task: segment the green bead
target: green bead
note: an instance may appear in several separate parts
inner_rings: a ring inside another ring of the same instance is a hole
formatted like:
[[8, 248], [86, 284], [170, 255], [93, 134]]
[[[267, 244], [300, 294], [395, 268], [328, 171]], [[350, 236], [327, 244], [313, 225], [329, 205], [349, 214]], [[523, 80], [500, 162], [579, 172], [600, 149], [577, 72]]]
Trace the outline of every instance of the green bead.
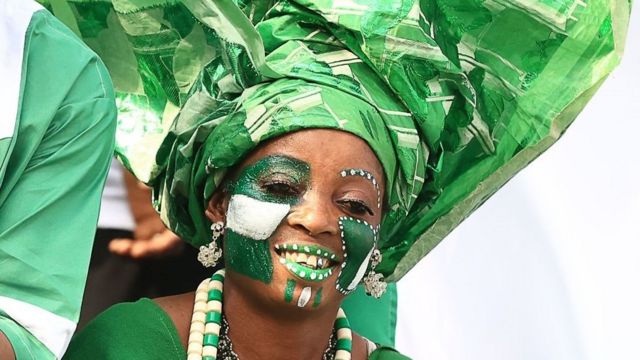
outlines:
[[211, 281], [219, 281], [223, 283], [224, 283], [224, 276], [220, 274], [216, 273], [211, 277]]
[[204, 356], [203, 355], [202, 360], [216, 360], [216, 357], [208, 356]]
[[222, 302], [222, 291], [215, 289], [208, 291], [208, 301], [214, 300]]
[[212, 346], [217, 347], [218, 345], [219, 338], [218, 335], [212, 334], [206, 334], [204, 335], [203, 346]]
[[336, 349], [339, 350], [351, 351], [352, 347], [352, 341], [349, 339], [338, 339], [337, 342]]
[[221, 322], [221, 313], [217, 312], [208, 312], [207, 314], [206, 312], [205, 323], [213, 323], [220, 324]]
[[335, 329], [350, 328], [350, 325], [347, 319], [348, 318], [338, 318], [335, 320], [334, 327]]

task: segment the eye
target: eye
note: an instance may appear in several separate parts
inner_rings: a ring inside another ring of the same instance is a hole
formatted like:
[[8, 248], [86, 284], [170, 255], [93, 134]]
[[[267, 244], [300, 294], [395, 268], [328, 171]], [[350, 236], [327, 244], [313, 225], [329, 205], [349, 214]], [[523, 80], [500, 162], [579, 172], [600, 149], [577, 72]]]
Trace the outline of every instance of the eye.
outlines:
[[352, 199], [345, 199], [337, 202], [341, 205], [349, 212], [355, 215], [364, 215], [369, 214], [367, 215], [373, 216], [374, 214], [370, 207], [362, 200]]
[[268, 193], [273, 195], [285, 197], [298, 196], [299, 194], [299, 189], [295, 185], [285, 181], [279, 180], [272, 180], [262, 184], [262, 188]]

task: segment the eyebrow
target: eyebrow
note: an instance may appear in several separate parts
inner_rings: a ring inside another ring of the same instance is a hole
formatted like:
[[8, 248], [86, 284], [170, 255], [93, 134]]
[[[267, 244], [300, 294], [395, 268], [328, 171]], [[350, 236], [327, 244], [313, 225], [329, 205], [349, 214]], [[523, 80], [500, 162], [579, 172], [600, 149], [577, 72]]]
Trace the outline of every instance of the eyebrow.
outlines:
[[344, 169], [340, 171], [340, 177], [357, 176], [362, 177], [372, 183], [375, 188], [377, 195], [377, 208], [380, 209], [381, 207], [381, 196], [380, 191], [379, 184], [374, 175], [368, 171], [363, 169], [350, 168]]

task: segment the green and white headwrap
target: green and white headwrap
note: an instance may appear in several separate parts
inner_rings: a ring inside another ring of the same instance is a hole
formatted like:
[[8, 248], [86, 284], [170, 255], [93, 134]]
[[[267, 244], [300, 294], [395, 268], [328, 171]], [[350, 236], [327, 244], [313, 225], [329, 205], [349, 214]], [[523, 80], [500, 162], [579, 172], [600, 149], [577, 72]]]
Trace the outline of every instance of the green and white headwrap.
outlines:
[[384, 258], [378, 269], [391, 281], [399, 279], [488, 197], [559, 138], [621, 58], [631, 4], [623, 0], [288, 0], [277, 1], [219, 0], [72, 0], [43, 2], [75, 31], [101, 56], [111, 72], [119, 98], [120, 115], [117, 151], [121, 159], [139, 178], [154, 187], [156, 206], [166, 223], [185, 240], [197, 246], [209, 242], [209, 222], [204, 215], [205, 204], [228, 171], [261, 142], [292, 131], [309, 128], [329, 128], [347, 131], [364, 139], [378, 156], [387, 177], [386, 215], [381, 226], [380, 247]]

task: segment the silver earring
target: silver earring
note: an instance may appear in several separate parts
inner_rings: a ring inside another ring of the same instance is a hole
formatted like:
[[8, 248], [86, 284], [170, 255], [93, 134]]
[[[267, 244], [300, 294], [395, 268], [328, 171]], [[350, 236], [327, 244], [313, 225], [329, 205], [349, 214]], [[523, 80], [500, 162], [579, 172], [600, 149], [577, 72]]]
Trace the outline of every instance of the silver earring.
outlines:
[[212, 241], [208, 245], [204, 246], [200, 246], [199, 251], [197, 258], [199, 262], [201, 262], [204, 267], [215, 267], [222, 256], [222, 249], [218, 247], [217, 243], [219, 238], [223, 235], [224, 231], [224, 223], [220, 221], [214, 223], [211, 225], [212, 235]]
[[380, 273], [376, 273], [375, 269], [382, 260], [382, 256], [381, 252], [377, 248], [373, 252], [371, 259], [371, 265], [369, 273], [365, 276], [364, 281], [364, 286], [365, 292], [369, 295], [374, 297], [378, 299], [386, 292], [387, 283], [383, 279], [383, 275]]

